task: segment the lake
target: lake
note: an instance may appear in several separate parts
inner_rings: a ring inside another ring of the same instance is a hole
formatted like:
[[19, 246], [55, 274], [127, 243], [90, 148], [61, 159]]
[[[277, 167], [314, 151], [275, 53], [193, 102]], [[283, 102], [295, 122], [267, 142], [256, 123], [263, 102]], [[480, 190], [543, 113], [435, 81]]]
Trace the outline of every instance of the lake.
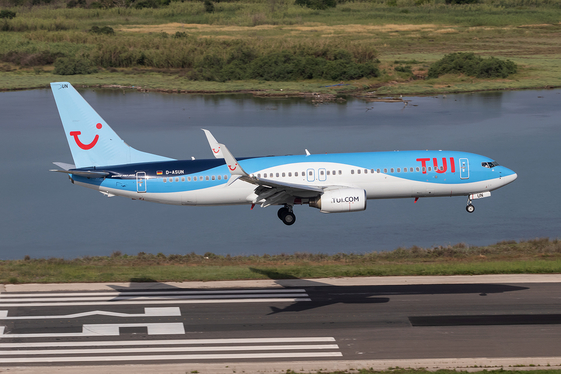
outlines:
[[477, 211], [471, 215], [465, 211], [466, 197], [420, 199], [415, 205], [413, 199], [387, 200], [369, 200], [367, 211], [341, 214], [325, 214], [306, 206], [295, 206], [296, 224], [286, 227], [277, 217], [277, 206], [250, 210], [250, 206], [202, 207], [169, 206], [130, 200], [119, 197], [108, 198], [95, 191], [72, 185], [65, 174], [49, 172], [53, 161], [73, 163], [50, 89], [0, 93], [0, 161], [1, 171], [0, 259], [18, 259], [24, 256], [73, 258], [88, 255], [108, 255], [115, 251], [130, 254], [141, 252], [172, 254], [209, 252], [234, 255], [294, 253], [360, 253], [414, 246], [428, 247], [453, 244], [484, 245], [501, 241], [560, 236], [561, 90], [513, 91], [403, 98], [409, 103], [373, 103], [353, 98], [345, 102], [316, 105], [303, 99], [254, 98], [248, 95], [199, 95], [144, 93], [128, 90], [89, 89], [79, 90], [88, 101], [127, 143], [140, 150], [180, 159], [213, 158], [202, 129], [206, 128], [237, 157], [267, 155], [322, 153], [432, 149], [467, 151], [488, 156], [519, 174], [514, 183], [493, 192], [490, 198], [473, 201]]

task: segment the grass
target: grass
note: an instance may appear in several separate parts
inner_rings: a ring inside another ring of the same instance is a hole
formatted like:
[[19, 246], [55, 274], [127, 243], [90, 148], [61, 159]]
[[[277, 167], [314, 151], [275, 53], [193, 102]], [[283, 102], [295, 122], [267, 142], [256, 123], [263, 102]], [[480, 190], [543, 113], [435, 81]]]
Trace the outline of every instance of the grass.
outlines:
[[[106, 9], [67, 9], [64, 2], [60, 0], [50, 5], [11, 7], [17, 14], [16, 19], [0, 21], [9, 31], [0, 33], [0, 78], [0, 89], [16, 89], [45, 86], [49, 81], [68, 80], [75, 84], [92, 85], [113, 84], [158, 89], [231, 92], [249, 90], [313, 92], [333, 83], [329, 81], [299, 81], [290, 83], [291, 89], [283, 82], [269, 83], [248, 80], [223, 82], [193, 81], [188, 71], [199, 65], [206, 54], [227, 59], [244, 45], [259, 53], [282, 50], [316, 52], [322, 50], [348, 49], [357, 60], [370, 61], [380, 60], [381, 77], [351, 81], [343, 90], [348, 93], [366, 91], [386, 95], [552, 87], [561, 87], [561, 3], [548, 0], [482, 0], [479, 4], [458, 6], [445, 5], [443, 0], [435, 0], [419, 6], [414, 0], [397, 0], [397, 6], [389, 6], [382, 0], [345, 2], [332, 9], [321, 11], [295, 6], [291, 0], [248, 0], [215, 3], [215, 13], [206, 13], [202, 1], [172, 2], [169, 6], [156, 9], [114, 8]], [[432, 80], [425, 79], [430, 64], [448, 53], [458, 51], [473, 52], [479, 55], [510, 59], [519, 64], [520, 72], [506, 79], [475, 79], [461, 75], [447, 76]], [[51, 64], [33, 65], [11, 61], [5, 55], [16, 52], [32, 55], [45, 51], [89, 59], [101, 67], [100, 73], [87, 76], [53, 76]], [[88, 34], [92, 26], [108, 26], [115, 29], [116, 36]], [[411, 61], [412, 74], [401, 73], [394, 70], [394, 60]], [[177, 32], [186, 32], [187, 38], [171, 38]], [[337, 94], [339, 89], [321, 90]]]
[[142, 252], [135, 256], [125, 255], [115, 251], [111, 256], [85, 257], [73, 259], [32, 259], [27, 256], [21, 260], [0, 261], [0, 283], [37, 283], [163, 281], [201, 281], [255, 279], [278, 279], [369, 276], [438, 275], [514, 274], [533, 273], [561, 273], [561, 240], [542, 238], [521, 242], [507, 241], [484, 247], [469, 247], [463, 244], [453, 246], [429, 248], [401, 248], [388, 252], [375, 252], [363, 254], [349, 254], [343, 253], [332, 255], [304, 253], [254, 256], [222, 256], [208, 252], [202, 255], [193, 253], [182, 255], [147, 254]]

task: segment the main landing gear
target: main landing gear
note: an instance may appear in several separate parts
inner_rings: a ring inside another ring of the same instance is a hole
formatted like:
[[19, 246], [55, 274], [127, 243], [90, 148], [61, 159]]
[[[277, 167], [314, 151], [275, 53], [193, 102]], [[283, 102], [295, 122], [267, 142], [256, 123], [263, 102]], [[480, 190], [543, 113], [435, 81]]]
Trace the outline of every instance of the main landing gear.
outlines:
[[296, 218], [293, 212], [292, 207], [291, 205], [285, 205], [285, 206], [279, 209], [278, 214], [279, 219], [281, 219], [285, 225], [291, 225], [295, 223]]
[[473, 205], [469, 195], [468, 197], [467, 203], [466, 210], [468, 213], [473, 213], [475, 210], [475, 206]]

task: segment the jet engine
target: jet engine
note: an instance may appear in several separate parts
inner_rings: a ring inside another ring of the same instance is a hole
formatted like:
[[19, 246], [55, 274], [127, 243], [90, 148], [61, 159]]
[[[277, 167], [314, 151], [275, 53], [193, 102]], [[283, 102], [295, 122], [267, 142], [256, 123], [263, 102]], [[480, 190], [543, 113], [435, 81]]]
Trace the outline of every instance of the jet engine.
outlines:
[[309, 201], [309, 206], [320, 209], [322, 213], [331, 213], [346, 212], [361, 211], [366, 209], [366, 191], [362, 189], [352, 188], [344, 188], [340, 189], [328, 190], [317, 198]]

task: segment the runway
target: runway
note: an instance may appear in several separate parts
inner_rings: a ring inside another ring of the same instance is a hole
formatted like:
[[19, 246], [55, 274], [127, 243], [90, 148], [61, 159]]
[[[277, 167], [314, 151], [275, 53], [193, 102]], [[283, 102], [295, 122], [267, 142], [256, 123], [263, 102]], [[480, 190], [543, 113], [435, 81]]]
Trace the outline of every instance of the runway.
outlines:
[[98, 367], [141, 370], [155, 368], [181, 372], [196, 365], [198, 373], [214, 367], [214, 372], [231, 372], [233, 367], [261, 372], [287, 369], [296, 363], [309, 368], [371, 365], [363, 367], [400, 363], [433, 363], [443, 359], [449, 365], [483, 359], [517, 365], [522, 360], [561, 365], [561, 275], [539, 276], [511, 275], [486, 277], [374, 278], [204, 283], [71, 285], [6, 285], [0, 295], [0, 366], [19, 373], [45, 366], [84, 371]]

